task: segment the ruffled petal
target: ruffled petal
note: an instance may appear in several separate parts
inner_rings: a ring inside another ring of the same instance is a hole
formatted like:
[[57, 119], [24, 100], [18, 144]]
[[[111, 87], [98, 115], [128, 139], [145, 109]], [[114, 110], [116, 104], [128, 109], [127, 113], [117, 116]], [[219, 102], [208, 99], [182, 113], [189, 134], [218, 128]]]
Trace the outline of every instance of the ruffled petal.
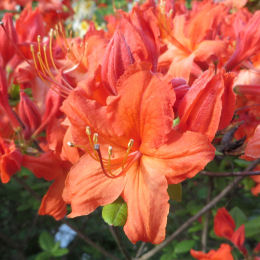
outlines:
[[215, 150], [208, 140], [207, 137], [199, 133], [191, 132], [189, 131], [182, 134], [175, 131], [171, 131], [173, 132], [170, 134], [168, 142], [157, 149], [150, 149], [147, 147], [141, 146], [140, 150], [144, 155], [147, 155], [147, 159], [153, 167], [155, 169], [160, 172], [166, 176], [169, 184], [173, 184], [178, 183], [186, 179], [194, 176], [201, 170], [205, 167], [207, 163], [213, 159], [215, 155]]
[[53, 216], [56, 220], [59, 220], [65, 217], [67, 211], [66, 207], [66, 203], [64, 201], [62, 197], [62, 192], [63, 192], [66, 175], [62, 174], [59, 178], [58, 177], [50, 187], [48, 191], [44, 196], [42, 200], [41, 205], [38, 211], [39, 215], [49, 215]]
[[191, 87], [180, 103], [178, 112], [181, 120], [179, 126], [180, 130], [189, 130], [202, 133], [208, 136], [209, 140], [213, 139], [218, 129], [221, 116], [222, 108], [222, 97], [224, 90], [224, 82], [223, 78], [222, 73], [215, 75], [212, 68], [207, 71], [203, 73], [201, 77], [196, 80]]
[[69, 215], [69, 217], [73, 217], [90, 214], [92, 212], [98, 207], [111, 203], [117, 199], [122, 192], [125, 184], [125, 176], [121, 176], [116, 178], [112, 178], [106, 177], [101, 168], [100, 163], [88, 157], [88, 155], [84, 155], [72, 168], [68, 175], [65, 183], [65, 187], [63, 195], [63, 199], [67, 202], [71, 204], [72, 211]]
[[167, 191], [167, 183], [166, 179], [162, 173], [153, 168], [149, 161], [146, 158], [142, 157], [140, 163], [136, 162], [127, 173], [125, 189], [123, 195], [128, 207], [128, 214], [127, 221], [124, 227], [124, 231], [132, 243], [135, 243], [140, 240], [157, 244], [163, 241], [165, 237], [165, 231], [169, 209], [169, 202], [168, 204], [169, 197]]

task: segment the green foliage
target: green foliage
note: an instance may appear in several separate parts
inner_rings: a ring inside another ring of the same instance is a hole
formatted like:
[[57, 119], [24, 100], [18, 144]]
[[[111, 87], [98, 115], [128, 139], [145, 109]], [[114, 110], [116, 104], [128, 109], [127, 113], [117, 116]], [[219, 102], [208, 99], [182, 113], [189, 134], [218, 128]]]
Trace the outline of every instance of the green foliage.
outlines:
[[180, 242], [175, 246], [174, 252], [177, 254], [180, 254], [188, 252], [194, 247], [195, 243], [195, 241], [193, 240], [184, 240]]
[[39, 240], [39, 244], [42, 250], [44, 250], [45, 251], [40, 253], [36, 256], [36, 260], [43, 260], [48, 259], [52, 257], [60, 257], [64, 255], [68, 254], [69, 250], [66, 248], [60, 248], [60, 244], [59, 242], [55, 242], [53, 236], [50, 235], [47, 231], [43, 231], [40, 235]]
[[236, 224], [236, 227], [240, 227], [242, 224], [246, 223], [247, 219], [246, 215], [244, 213], [240, 208], [236, 206], [237, 207], [231, 208], [233, 209], [229, 211], [230, 214], [233, 218]]
[[259, 241], [260, 233], [260, 216], [253, 218], [245, 224], [245, 229], [246, 237], [249, 238], [254, 238], [252, 237], [258, 238], [258, 242]]
[[118, 198], [116, 201], [111, 204], [104, 206], [102, 212], [102, 216], [105, 222], [109, 224], [109, 225], [118, 226], [122, 226], [125, 224], [127, 217], [127, 206], [125, 202], [124, 202], [122, 198]]

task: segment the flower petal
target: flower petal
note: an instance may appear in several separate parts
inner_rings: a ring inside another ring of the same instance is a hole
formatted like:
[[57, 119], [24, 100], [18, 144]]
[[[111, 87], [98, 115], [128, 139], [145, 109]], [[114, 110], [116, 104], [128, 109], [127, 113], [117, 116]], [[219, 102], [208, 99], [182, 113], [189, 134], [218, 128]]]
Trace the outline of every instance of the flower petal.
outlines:
[[232, 237], [235, 231], [235, 223], [233, 219], [226, 209], [225, 208], [222, 208], [218, 209], [217, 213], [214, 219], [214, 229], [215, 233], [217, 236], [227, 238], [225, 239], [231, 240]]
[[142, 66], [131, 66], [127, 72], [120, 79], [117, 87], [119, 96], [110, 98], [108, 102], [108, 111], [112, 113], [114, 111], [114, 122], [117, 126], [118, 129], [122, 129], [124, 133], [124, 136], [134, 139], [136, 143], [140, 142], [145, 143], [149, 146], [156, 147], [163, 143], [165, 138], [166, 134], [170, 132], [174, 115], [173, 112], [173, 105], [175, 100], [175, 96], [171, 84], [167, 81], [162, 79], [159, 74], [155, 74], [151, 73], [149, 68]]
[[117, 199], [123, 190], [125, 181], [125, 177], [121, 176], [116, 178], [112, 178], [106, 177], [101, 168], [100, 163], [88, 157], [88, 155], [83, 155], [80, 159], [72, 168], [68, 175], [65, 183], [65, 187], [63, 195], [65, 201], [71, 204], [72, 211], [69, 215], [69, 217], [74, 217], [88, 214], [94, 211], [97, 207], [105, 205], [111, 203]]
[[140, 150], [143, 154], [148, 156], [147, 159], [153, 167], [155, 169], [159, 172], [164, 173], [167, 178], [169, 184], [175, 184], [192, 177], [205, 167], [208, 162], [213, 159], [215, 155], [214, 151], [215, 151], [214, 147], [210, 144], [206, 136], [202, 135], [203, 134], [188, 131], [182, 134], [175, 131], [172, 131], [170, 136], [168, 142], [155, 150], [149, 149], [147, 147], [141, 146]]
[[181, 130], [189, 130], [202, 133], [207, 135], [210, 141], [214, 138], [215, 134], [218, 129], [221, 116], [222, 108], [222, 97], [224, 90], [224, 83], [223, 78], [221, 73], [214, 75], [212, 68], [202, 74], [193, 84], [190, 89], [184, 97], [181, 102], [179, 106], [179, 114], [181, 120], [179, 126]]
[[56, 220], [59, 220], [65, 217], [67, 211], [66, 204], [62, 198], [62, 193], [64, 188], [64, 184], [66, 175], [62, 174], [59, 178], [58, 177], [50, 187], [48, 191], [44, 196], [42, 200], [41, 205], [38, 211], [39, 215], [49, 215], [53, 216]]
[[169, 209], [169, 202], [168, 204], [169, 197], [167, 191], [167, 182], [163, 174], [153, 169], [149, 161], [142, 157], [140, 161], [140, 165], [136, 162], [131, 168], [127, 174], [126, 186], [123, 195], [128, 207], [128, 216], [127, 221], [124, 227], [124, 231], [132, 243], [135, 243], [140, 240], [157, 244], [163, 241], [165, 237], [165, 231]]

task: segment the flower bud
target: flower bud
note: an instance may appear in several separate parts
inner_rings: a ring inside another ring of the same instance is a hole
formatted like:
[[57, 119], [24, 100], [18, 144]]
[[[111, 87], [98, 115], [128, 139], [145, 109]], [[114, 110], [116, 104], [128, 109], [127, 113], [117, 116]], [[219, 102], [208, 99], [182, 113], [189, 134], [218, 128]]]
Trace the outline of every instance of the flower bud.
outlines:
[[25, 133], [24, 131], [25, 137], [26, 139], [30, 137], [39, 126], [41, 123], [41, 115], [38, 108], [22, 90], [20, 93], [20, 100], [18, 112], [20, 118], [24, 124], [25, 128]]

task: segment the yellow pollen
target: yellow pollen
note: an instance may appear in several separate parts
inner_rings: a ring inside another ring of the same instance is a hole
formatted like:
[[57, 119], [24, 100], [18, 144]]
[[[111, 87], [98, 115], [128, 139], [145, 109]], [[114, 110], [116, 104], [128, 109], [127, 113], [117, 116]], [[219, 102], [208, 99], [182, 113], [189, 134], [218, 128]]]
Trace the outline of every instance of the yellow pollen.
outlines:
[[125, 155], [123, 160], [122, 169], [124, 169], [126, 161], [132, 147], [133, 147], [134, 141], [133, 139], [130, 139], [128, 143], [128, 147]]
[[88, 136], [91, 136], [91, 130], [89, 126], [86, 127], [86, 132]]
[[95, 133], [93, 135], [93, 141], [94, 145], [98, 143], [98, 135], [99, 134]]

